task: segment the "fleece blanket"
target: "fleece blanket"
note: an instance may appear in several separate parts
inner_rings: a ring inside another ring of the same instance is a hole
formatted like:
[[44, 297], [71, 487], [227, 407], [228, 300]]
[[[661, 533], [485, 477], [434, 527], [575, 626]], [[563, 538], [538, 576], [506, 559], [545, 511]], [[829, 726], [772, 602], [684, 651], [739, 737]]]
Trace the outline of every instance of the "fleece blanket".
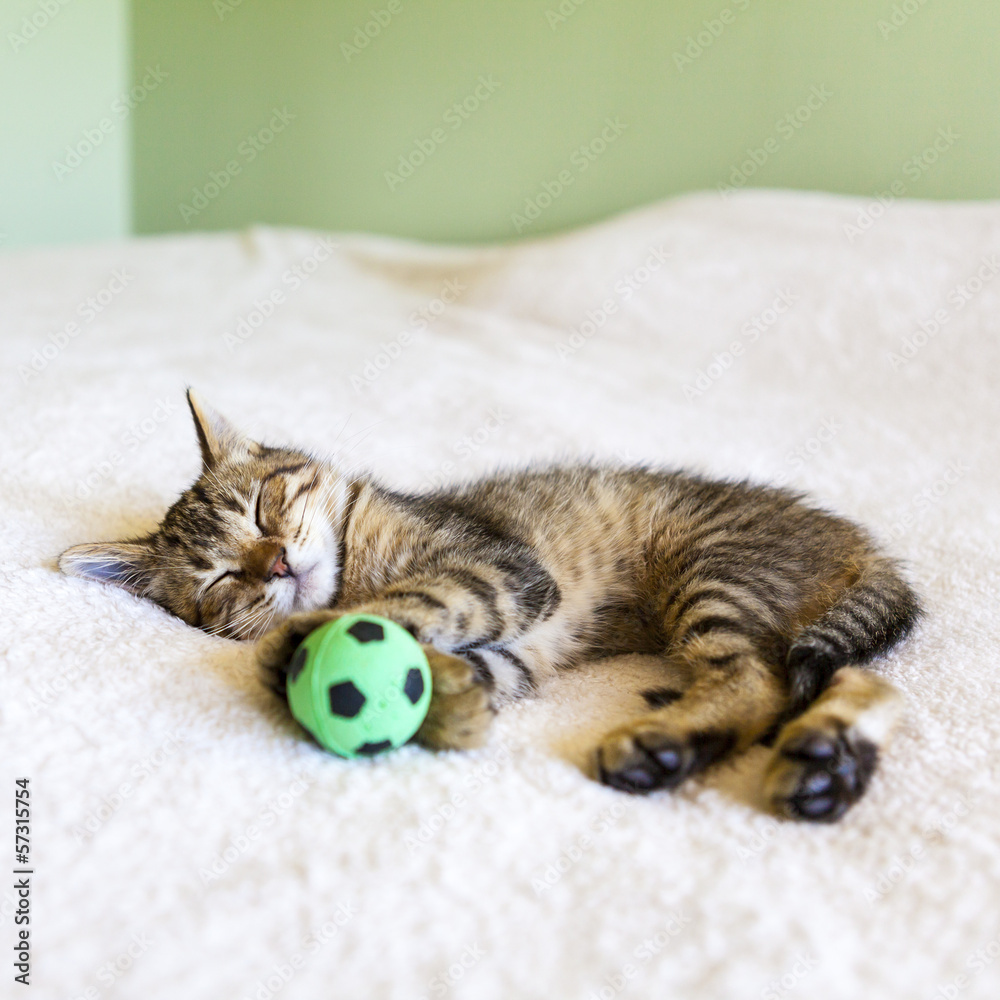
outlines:
[[[996, 459], [1000, 362], [1000, 204], [875, 203], [814, 193], [748, 192], [684, 196], [561, 236], [496, 247], [440, 247], [362, 236], [264, 228], [12, 253], [0, 258], [2, 545], [0, 615], [4, 876], [0, 892], [5, 996], [137, 1000], [636, 998], [989, 999], [1000, 995], [1000, 695], [996, 659], [1000, 479]], [[589, 781], [582, 769], [598, 735], [642, 706], [636, 693], [656, 670], [641, 656], [584, 665], [501, 714], [487, 748], [435, 755], [412, 746], [374, 761], [348, 762], [321, 752], [255, 680], [250, 646], [202, 634], [124, 591], [60, 576], [53, 560], [66, 545], [145, 532], [198, 470], [197, 448], [182, 396], [187, 384], [259, 439], [303, 445], [412, 489], [476, 475], [499, 466], [578, 455], [786, 483], [867, 524], [906, 565], [929, 610], [918, 634], [876, 666], [906, 694], [906, 717], [864, 801], [832, 828], [780, 821], [764, 813], [756, 791], [767, 751], [759, 747], [676, 792], [633, 799]], [[14, 840], [16, 780], [28, 791], [30, 821]], [[16, 985], [12, 956], [30, 967], [31, 993]]]

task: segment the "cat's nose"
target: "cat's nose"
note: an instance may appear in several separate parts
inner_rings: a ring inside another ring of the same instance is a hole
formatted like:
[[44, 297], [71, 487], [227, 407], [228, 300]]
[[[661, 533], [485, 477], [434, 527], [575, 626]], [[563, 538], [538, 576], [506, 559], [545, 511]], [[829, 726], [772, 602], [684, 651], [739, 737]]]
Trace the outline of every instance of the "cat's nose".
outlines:
[[277, 577], [285, 577], [290, 575], [291, 571], [285, 559], [286, 555], [286, 549], [282, 547], [269, 571], [268, 580]]
[[243, 559], [243, 567], [253, 578], [262, 580], [266, 582], [277, 577], [285, 577], [293, 574], [287, 560], [287, 553], [285, 548], [276, 542], [268, 540], [262, 540], [245, 552]]

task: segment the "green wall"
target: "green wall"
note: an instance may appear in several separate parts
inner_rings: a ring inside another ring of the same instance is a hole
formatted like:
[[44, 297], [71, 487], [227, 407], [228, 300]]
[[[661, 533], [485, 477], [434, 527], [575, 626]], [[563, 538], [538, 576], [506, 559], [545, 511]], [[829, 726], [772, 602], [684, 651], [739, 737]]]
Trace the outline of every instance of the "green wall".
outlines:
[[131, 229], [130, 109], [118, 100], [129, 90], [128, 7], [126, 0], [1, 0], [0, 11], [0, 246], [7, 248], [30, 244], [98, 239], [124, 235]]
[[[99, 238], [127, 233], [235, 227], [255, 221], [384, 232], [438, 240], [501, 240], [564, 228], [673, 193], [727, 184], [827, 189], [868, 195], [891, 188], [917, 198], [1000, 198], [1000, 5], [993, 0], [534, 0], [131, 0], [4, 0], [0, 6], [0, 246]], [[103, 122], [110, 128], [99, 145], [66, 174], [53, 168]], [[21, 46], [24, 18], [46, 20], [45, 9], [58, 11]]]
[[[442, 240], [495, 240], [563, 228], [672, 193], [727, 182], [870, 194], [900, 180], [907, 195], [922, 198], [1000, 197], [1000, 5], [994, 0], [823, 0], [811, 3], [756, 0], [506, 0], [394, 0], [391, 11], [386, 0], [293, 0], [287, 3], [140, 0], [134, 6], [134, 74], [159, 63], [171, 73], [169, 88], [141, 108], [135, 123], [135, 217], [139, 231], [229, 227], [257, 220], [393, 233]], [[268, 126], [274, 107], [295, 117], [257, 150], [240, 144]], [[626, 125], [601, 148], [607, 118]], [[213, 178], [229, 163], [234, 169], [216, 195]], [[527, 198], [543, 206], [536, 220], [524, 219]], [[403, 179], [399, 166], [401, 155], [420, 165]], [[470, 112], [448, 111], [468, 97]]]

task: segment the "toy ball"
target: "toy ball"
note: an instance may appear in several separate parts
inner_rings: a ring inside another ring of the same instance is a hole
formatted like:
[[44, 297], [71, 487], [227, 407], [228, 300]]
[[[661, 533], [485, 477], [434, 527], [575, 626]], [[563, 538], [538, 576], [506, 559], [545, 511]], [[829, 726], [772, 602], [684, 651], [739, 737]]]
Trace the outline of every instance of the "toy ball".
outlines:
[[415, 734], [428, 712], [431, 694], [431, 676], [426, 655], [417, 641], [402, 626], [383, 617], [355, 613], [328, 622], [308, 634], [291, 658], [287, 675], [287, 694], [292, 714], [323, 748], [346, 758], [367, 757], [401, 746]]

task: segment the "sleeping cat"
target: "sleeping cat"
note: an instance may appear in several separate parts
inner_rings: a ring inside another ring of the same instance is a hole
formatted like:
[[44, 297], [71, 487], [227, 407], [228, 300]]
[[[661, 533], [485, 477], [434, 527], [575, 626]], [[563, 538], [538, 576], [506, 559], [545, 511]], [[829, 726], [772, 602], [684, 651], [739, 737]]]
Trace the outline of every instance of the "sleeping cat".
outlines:
[[899, 695], [886, 681], [856, 668], [904, 638], [920, 615], [918, 601], [892, 563], [855, 524], [810, 506], [790, 491], [644, 468], [557, 466], [503, 474], [419, 496], [393, 491], [365, 475], [349, 475], [299, 450], [268, 447], [250, 440], [188, 392], [203, 461], [203, 472], [170, 508], [155, 533], [131, 541], [73, 546], [58, 561], [65, 573], [115, 584], [151, 599], [193, 626], [232, 638], [255, 639], [263, 680], [281, 695], [286, 666], [299, 641], [316, 626], [345, 612], [367, 612], [393, 618], [425, 644], [433, 676], [432, 708], [415, 739], [429, 748], [470, 748], [484, 742], [497, 704], [533, 692], [556, 671], [588, 659], [626, 651], [662, 654], [664, 685], [644, 693], [649, 711], [605, 735], [594, 752], [593, 775], [617, 789], [640, 793], [674, 786], [712, 763], [764, 739], [772, 745], [764, 792], [777, 812], [814, 822], [837, 820], [864, 792], [897, 714]]

